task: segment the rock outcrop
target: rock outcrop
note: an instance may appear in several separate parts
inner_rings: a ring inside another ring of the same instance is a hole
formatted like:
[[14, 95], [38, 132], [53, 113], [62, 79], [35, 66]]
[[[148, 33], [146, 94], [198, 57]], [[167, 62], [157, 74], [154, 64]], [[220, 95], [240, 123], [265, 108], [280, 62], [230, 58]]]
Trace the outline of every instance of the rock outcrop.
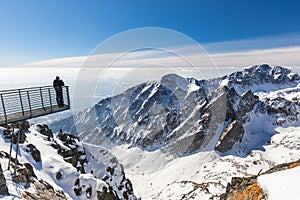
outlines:
[[[16, 144], [18, 139], [18, 135], [20, 134], [19, 139], [19, 143], [22, 144], [24, 143], [26, 139], [26, 135], [25, 133], [30, 127], [30, 123], [27, 121], [20, 121], [22, 122], [17, 122], [7, 125], [3, 126], [7, 129], [4, 132], [5, 137], [12, 140], [11, 141], [15, 144]], [[15, 133], [12, 133], [14, 127], [15, 131]], [[18, 129], [17, 131], [15, 130]]]
[[36, 193], [35, 194], [28, 192], [27, 191], [23, 193], [23, 198], [27, 200], [45, 199], [46, 200], [68, 200], [63, 192], [64, 191], [56, 191], [50, 184], [45, 181], [39, 180], [41, 181], [35, 181], [34, 184], [36, 191]]
[[34, 172], [32, 165], [29, 163], [26, 163], [22, 164], [22, 167], [18, 167], [16, 172], [16, 176], [13, 177], [13, 181], [17, 183], [26, 183], [25, 188], [26, 186], [26, 188], [30, 186], [30, 184], [34, 182], [34, 179], [32, 178], [37, 178]]
[[65, 161], [72, 164], [76, 169], [82, 173], [85, 173], [84, 165], [86, 164], [86, 154], [83, 148], [80, 148], [79, 150], [79, 141], [80, 141], [78, 137], [74, 135], [70, 134], [63, 133], [59, 133], [58, 136], [58, 137], [68, 149], [60, 147], [56, 142], [55, 144], [55, 142], [51, 144], [57, 151], [61, 156], [63, 156]]
[[36, 127], [37, 127], [37, 131], [46, 136], [47, 136], [49, 141], [52, 139], [53, 139], [53, 133], [51, 129], [49, 128], [47, 124], [37, 124]]
[[6, 183], [6, 180], [4, 175], [3, 172], [1, 164], [0, 165], [0, 195], [8, 195], [9, 193]]
[[257, 177], [265, 174], [269, 174], [280, 171], [286, 170], [295, 167], [300, 166], [300, 160], [296, 160], [298, 161], [288, 163], [284, 163], [276, 166], [266, 171], [255, 176], [245, 177], [233, 177], [231, 181], [231, 183], [228, 183], [225, 193], [218, 197], [222, 200], [264, 200], [268, 199], [266, 194], [257, 182]]
[[112, 191], [108, 191], [108, 189], [106, 188], [104, 188], [103, 191], [100, 192], [100, 191], [97, 192], [97, 196], [98, 200], [119, 200], [119, 199]]
[[242, 138], [244, 133], [244, 129], [242, 125], [238, 122], [235, 120], [227, 126], [225, 130], [223, 132], [219, 140], [219, 144], [217, 145], [215, 149], [218, 151], [223, 153], [229, 151], [238, 140], [239, 142]]
[[11, 139], [12, 143], [16, 144], [18, 140], [18, 136], [19, 138], [19, 144], [23, 144], [24, 143], [26, 139], [26, 135], [23, 130], [19, 131], [21, 130], [18, 131], [14, 134], [12, 134]]
[[41, 154], [39, 150], [33, 145], [31, 144], [27, 144], [29, 145], [26, 145], [28, 152], [30, 152], [34, 160], [37, 162], [41, 161]]

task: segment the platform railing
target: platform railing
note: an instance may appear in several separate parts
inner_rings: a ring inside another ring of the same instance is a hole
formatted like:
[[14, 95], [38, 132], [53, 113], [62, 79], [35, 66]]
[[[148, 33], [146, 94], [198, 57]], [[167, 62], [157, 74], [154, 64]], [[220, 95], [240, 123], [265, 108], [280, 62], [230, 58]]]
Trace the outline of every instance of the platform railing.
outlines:
[[43, 86], [41, 87], [34, 87], [0, 91], [0, 125], [6, 124], [22, 120], [28, 119], [45, 115], [61, 111], [70, 109], [70, 101], [69, 86], [62, 86], [63, 105], [57, 105], [57, 98], [55, 89], [51, 86]]

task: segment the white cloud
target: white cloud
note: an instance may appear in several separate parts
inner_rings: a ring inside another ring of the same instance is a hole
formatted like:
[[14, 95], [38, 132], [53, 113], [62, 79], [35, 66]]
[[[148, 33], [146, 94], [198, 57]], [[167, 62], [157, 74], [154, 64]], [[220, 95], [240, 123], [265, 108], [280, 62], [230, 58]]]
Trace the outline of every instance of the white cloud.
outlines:
[[242, 51], [225, 53], [215, 54], [210, 55], [218, 67], [243, 67], [251, 65], [263, 63], [267, 63], [271, 65], [278, 65], [290, 67], [300, 67], [300, 46], [293, 46], [295, 47], [272, 48], [273, 49], [256, 50]]
[[[217, 77], [235, 71], [237, 67], [244, 67], [257, 64], [266, 63], [273, 65], [280, 65], [290, 67], [300, 67], [300, 46], [294, 46], [282, 48], [277, 48], [229, 52], [223, 53], [213, 53], [208, 56], [204, 52], [194, 52], [192, 47], [176, 47], [169, 49], [170, 52], [159, 50], [153, 50], [133, 52], [125, 54], [119, 53], [106, 54], [76, 57], [54, 59], [20, 65], [16, 67], [6, 68], [0, 68], [1, 74], [0, 89], [27, 87], [45, 85], [51, 85], [54, 78], [57, 75], [61, 76], [67, 85], [71, 85], [72, 90], [77, 89], [80, 93], [80, 97], [92, 97], [96, 98], [85, 98], [82, 105], [91, 105], [101, 97], [106, 96], [112, 96], [134, 85], [150, 80], [154, 80], [165, 74], [174, 73], [187, 77], [193, 77], [199, 79]], [[192, 62], [197, 68], [190, 67]], [[105, 67], [110, 63], [110, 68]]]
[[185, 46], [183, 51], [171, 49], [175, 54], [159, 50], [153, 50], [134, 52], [122, 54], [123, 53], [117, 53], [96, 55], [65, 58], [60, 58], [25, 64], [20, 65], [17, 67], [66, 67], [70, 68], [87, 67], [95, 67], [100, 68], [107, 67], [109, 63], [111, 67], [119, 68], [151, 67], [165, 65], [171, 67], [190, 67], [191, 63], [197, 67], [206, 68], [214, 67], [214, 62], [217, 67], [243, 67], [263, 63], [267, 63], [273, 65], [280, 65], [292, 67], [296, 67], [300, 66], [300, 46], [290, 46], [292, 47], [271, 48], [271, 49], [239, 51], [222, 53], [214, 53], [207, 55], [202, 52], [195, 53], [191, 51], [187, 51]]

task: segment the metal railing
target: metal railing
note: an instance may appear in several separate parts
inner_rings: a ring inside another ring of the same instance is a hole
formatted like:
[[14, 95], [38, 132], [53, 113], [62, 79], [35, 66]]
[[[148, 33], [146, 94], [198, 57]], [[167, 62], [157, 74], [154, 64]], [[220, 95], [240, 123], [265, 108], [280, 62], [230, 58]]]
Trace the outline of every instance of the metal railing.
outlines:
[[62, 86], [62, 97], [63, 101], [62, 105], [57, 105], [57, 97], [55, 89], [51, 86], [43, 86], [41, 87], [34, 87], [0, 91], [0, 125], [6, 124], [22, 120], [28, 119], [66, 110], [70, 109], [70, 103], [69, 86]]

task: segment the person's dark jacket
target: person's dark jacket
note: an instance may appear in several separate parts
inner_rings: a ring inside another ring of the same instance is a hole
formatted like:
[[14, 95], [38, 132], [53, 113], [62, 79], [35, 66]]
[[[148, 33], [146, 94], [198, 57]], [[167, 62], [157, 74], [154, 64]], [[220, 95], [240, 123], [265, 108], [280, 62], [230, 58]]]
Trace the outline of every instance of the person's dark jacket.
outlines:
[[63, 81], [59, 79], [55, 79], [53, 82], [53, 87], [56, 89], [61, 89], [62, 86], [64, 86], [64, 82]]

